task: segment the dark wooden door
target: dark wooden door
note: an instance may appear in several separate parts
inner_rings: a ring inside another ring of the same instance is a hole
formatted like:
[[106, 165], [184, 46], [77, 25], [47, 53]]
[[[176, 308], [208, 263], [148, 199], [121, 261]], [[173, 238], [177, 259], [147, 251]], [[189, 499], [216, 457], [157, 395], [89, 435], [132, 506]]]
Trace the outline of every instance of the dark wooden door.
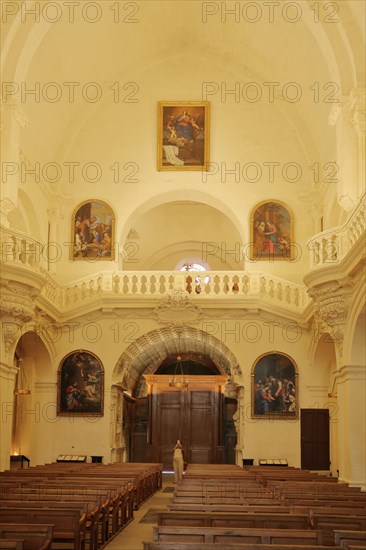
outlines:
[[320, 470], [328, 470], [330, 466], [329, 443], [329, 409], [301, 409], [301, 466], [303, 469]]
[[150, 389], [148, 398], [150, 403], [148, 408], [150, 412], [148, 420], [147, 435], [146, 460], [162, 462], [165, 468], [172, 468], [173, 448], [177, 439], [181, 440], [185, 454], [186, 462], [191, 463], [223, 463], [225, 459], [224, 452], [225, 448], [223, 435], [224, 415], [223, 397], [222, 388], [226, 380], [226, 376], [188, 376], [189, 382], [188, 387], [177, 389], [169, 386], [171, 376], [161, 375], [145, 375]]

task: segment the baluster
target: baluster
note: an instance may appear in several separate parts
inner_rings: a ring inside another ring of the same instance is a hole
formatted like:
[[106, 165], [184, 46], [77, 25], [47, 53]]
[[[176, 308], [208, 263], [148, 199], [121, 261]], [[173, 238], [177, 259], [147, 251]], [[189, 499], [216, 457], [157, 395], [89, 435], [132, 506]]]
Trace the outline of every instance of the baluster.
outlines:
[[285, 298], [287, 303], [291, 303], [291, 290], [289, 286], [286, 286], [285, 292], [286, 298]]
[[223, 291], [226, 295], [229, 291], [229, 278], [226, 274], [223, 278]]
[[165, 276], [163, 275], [162, 274], [159, 278], [159, 293], [161, 294], [165, 294]]
[[118, 275], [114, 275], [112, 278], [112, 281], [113, 291], [115, 294], [119, 294], [120, 290], [120, 278]]
[[132, 294], [136, 294], [137, 292], [137, 278], [134, 274], [132, 277]]
[[215, 275], [214, 280], [214, 292], [215, 294], [219, 294], [220, 292], [220, 277], [217, 275]]
[[233, 278], [233, 285], [232, 290], [234, 294], [237, 294], [239, 291], [239, 279], [237, 275], [236, 274]]
[[144, 274], [141, 278], [141, 293], [144, 294], [146, 293], [147, 289], [147, 278]]
[[260, 295], [262, 295], [266, 294], [266, 281], [265, 277], [261, 277], [260, 280], [260, 290], [259, 288]]
[[243, 278], [243, 289], [242, 289], [244, 294], [247, 294], [249, 292], [250, 288], [250, 280], [248, 276], [246, 274]]
[[186, 278], [186, 291], [190, 294], [192, 291], [192, 277], [191, 275], [187, 275]]
[[126, 274], [123, 278], [123, 294], [128, 294], [129, 292], [129, 276], [127, 275]]
[[150, 294], [154, 294], [156, 291], [156, 278], [155, 276], [151, 276], [150, 279]]
[[272, 298], [274, 298], [274, 284], [273, 280], [270, 280], [269, 283], [269, 290], [268, 295]]
[[283, 284], [279, 283], [277, 285], [277, 297], [281, 302], [283, 297], [282, 292], [282, 285]]

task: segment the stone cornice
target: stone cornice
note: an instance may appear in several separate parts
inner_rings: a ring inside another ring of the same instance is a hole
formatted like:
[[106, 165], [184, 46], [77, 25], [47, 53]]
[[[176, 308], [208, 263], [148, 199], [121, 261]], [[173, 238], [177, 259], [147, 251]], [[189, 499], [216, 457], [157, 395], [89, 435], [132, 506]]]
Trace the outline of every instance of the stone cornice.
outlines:
[[0, 362], [0, 378], [4, 380], [7, 380], [14, 381], [16, 376], [18, 372], [18, 368], [12, 365], [8, 365], [2, 362]]
[[348, 381], [366, 381], [366, 369], [365, 365], [344, 365], [338, 369], [337, 373], [337, 377], [338, 383], [342, 383]]

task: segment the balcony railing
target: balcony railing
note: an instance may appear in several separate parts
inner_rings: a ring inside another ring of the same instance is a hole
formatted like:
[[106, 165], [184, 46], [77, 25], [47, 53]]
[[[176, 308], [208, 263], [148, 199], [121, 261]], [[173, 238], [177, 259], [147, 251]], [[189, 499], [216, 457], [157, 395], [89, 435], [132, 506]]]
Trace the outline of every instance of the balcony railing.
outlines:
[[208, 299], [227, 299], [234, 302], [244, 298], [248, 304], [254, 300], [269, 302], [277, 305], [282, 304], [284, 308], [294, 310], [301, 313], [310, 301], [305, 287], [277, 277], [272, 277], [259, 272], [193, 272], [151, 271], [128, 272], [100, 272], [90, 277], [83, 278], [68, 286], [60, 287], [49, 277], [42, 293], [45, 297], [62, 309], [68, 309], [83, 303], [101, 298], [162, 298], [171, 291], [179, 289], [187, 292], [191, 298], [201, 301]]
[[316, 269], [325, 266], [338, 263], [344, 259], [347, 254], [361, 237], [364, 236], [366, 228], [365, 203], [365, 193], [348, 220], [343, 226], [329, 229], [318, 234], [308, 241], [308, 247], [310, 251], [310, 255], [311, 269]]

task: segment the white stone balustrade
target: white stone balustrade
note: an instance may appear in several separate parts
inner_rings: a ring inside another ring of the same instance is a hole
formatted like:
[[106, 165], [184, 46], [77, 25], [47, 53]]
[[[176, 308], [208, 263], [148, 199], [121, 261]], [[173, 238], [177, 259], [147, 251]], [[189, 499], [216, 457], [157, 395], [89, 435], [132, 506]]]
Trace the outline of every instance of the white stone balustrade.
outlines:
[[364, 194], [348, 220], [343, 226], [329, 229], [318, 234], [308, 241], [308, 247], [310, 251], [310, 255], [311, 269], [315, 269], [337, 263], [344, 259], [347, 254], [361, 237], [365, 236], [366, 225], [365, 206], [366, 202]]
[[281, 304], [286, 308], [297, 311], [301, 313], [310, 301], [305, 286], [296, 284], [280, 278], [266, 275], [261, 272], [187, 272], [165, 271], [143, 271], [133, 272], [120, 271], [116, 272], [100, 272], [93, 277], [80, 279], [73, 284], [64, 288], [62, 303], [66, 309], [76, 304], [99, 297], [111, 297], [134, 298], [149, 297], [154, 298], [164, 297], [170, 291], [178, 289], [187, 291], [191, 298], [197, 298], [198, 300], [228, 298], [234, 301], [245, 298], [249, 301], [258, 300]]
[[16, 230], [3, 227], [1, 227], [1, 263], [17, 265], [30, 269], [34, 271], [39, 271], [43, 269], [47, 269], [47, 256], [44, 250], [44, 246], [36, 240], [31, 238]]

